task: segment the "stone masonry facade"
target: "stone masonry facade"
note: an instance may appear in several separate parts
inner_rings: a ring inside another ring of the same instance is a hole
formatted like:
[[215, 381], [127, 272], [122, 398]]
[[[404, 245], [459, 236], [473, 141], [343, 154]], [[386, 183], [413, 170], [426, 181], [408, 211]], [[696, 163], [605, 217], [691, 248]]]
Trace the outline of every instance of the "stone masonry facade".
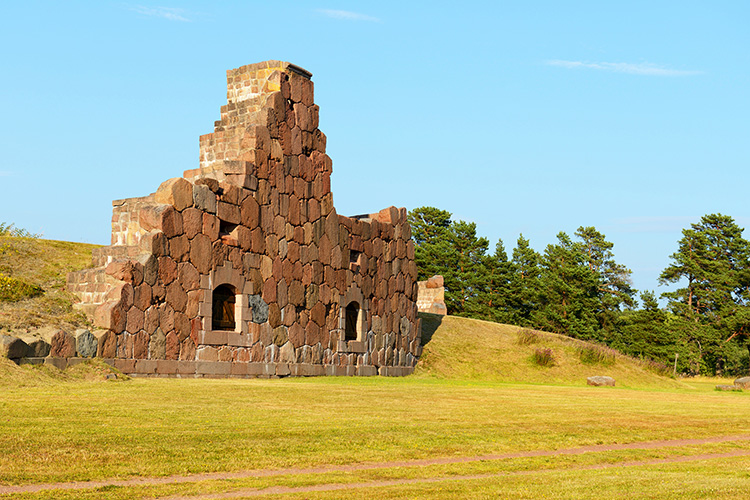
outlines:
[[78, 306], [94, 320], [98, 342], [97, 353], [127, 374], [173, 376], [405, 375], [411, 373], [421, 351], [414, 246], [404, 208], [389, 207], [374, 214], [345, 217], [335, 211], [330, 185], [332, 162], [326, 152], [326, 137], [318, 128], [319, 107], [314, 104], [312, 74], [287, 62], [267, 61], [227, 71], [227, 101], [212, 133], [200, 137], [200, 167], [163, 183], [152, 195], [113, 202], [112, 245], [94, 250], [93, 268], [69, 274], [67, 288], [81, 299]]
[[427, 313], [441, 315], [447, 315], [447, 310], [444, 299], [445, 295], [444, 280], [441, 275], [436, 275], [426, 280], [417, 282], [418, 286], [418, 295], [417, 304], [418, 312], [423, 313]]

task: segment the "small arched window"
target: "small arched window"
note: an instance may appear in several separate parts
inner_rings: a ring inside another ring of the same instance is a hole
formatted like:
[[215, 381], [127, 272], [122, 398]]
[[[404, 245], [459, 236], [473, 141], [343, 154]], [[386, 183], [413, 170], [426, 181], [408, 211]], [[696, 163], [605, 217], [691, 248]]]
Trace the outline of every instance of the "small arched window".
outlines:
[[236, 331], [235, 313], [236, 293], [232, 286], [224, 284], [217, 287], [213, 293], [212, 316], [212, 329], [217, 330]]
[[360, 308], [358, 302], [352, 301], [347, 306], [345, 310], [345, 341], [358, 340], [358, 323]]

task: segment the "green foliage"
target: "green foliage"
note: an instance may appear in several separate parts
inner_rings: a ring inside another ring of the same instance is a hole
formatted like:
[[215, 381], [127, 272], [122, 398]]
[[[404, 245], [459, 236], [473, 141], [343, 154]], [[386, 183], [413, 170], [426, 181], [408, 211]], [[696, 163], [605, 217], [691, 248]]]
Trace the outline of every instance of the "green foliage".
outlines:
[[532, 315], [540, 306], [540, 295], [541, 275], [540, 264], [541, 256], [531, 248], [529, 240], [519, 235], [515, 248], [512, 253], [512, 259], [509, 264], [510, 276], [506, 298], [508, 322], [519, 325], [530, 325]]
[[[563, 334], [583, 340], [591, 340], [644, 360], [653, 360], [658, 365], [687, 374], [744, 374], [750, 368], [750, 243], [742, 237], [743, 230], [728, 216], [713, 214], [702, 217], [700, 222], [684, 230], [670, 264], [660, 275], [660, 284], [679, 286], [661, 295], [668, 301], [667, 309], [661, 309], [653, 292], [647, 291], [640, 295], [643, 306], [638, 309], [629, 269], [615, 261], [612, 243], [594, 227], [581, 225], [571, 237], [563, 231], [540, 255], [521, 234], [509, 259], [502, 241], [498, 241], [493, 254], [488, 254], [489, 240], [476, 235], [476, 224], [451, 220], [450, 212], [424, 206], [409, 213], [416, 245], [415, 254], [421, 280], [436, 274], [444, 275], [448, 314], [501, 322]], [[597, 354], [585, 352], [582, 357], [597, 362]]]
[[750, 351], [747, 337], [750, 332], [750, 243], [742, 237], [743, 229], [738, 226], [731, 217], [720, 214], [712, 214], [702, 217], [700, 222], [682, 231], [682, 237], [678, 242], [678, 250], [671, 256], [672, 262], [661, 274], [659, 280], [661, 284], [681, 284], [681, 288], [661, 294], [668, 300], [668, 307], [677, 318], [671, 322], [672, 331], [676, 332], [686, 345], [684, 350], [689, 360], [689, 371], [711, 374], [728, 372], [733, 373], [747, 369], [747, 356], [739, 347], [744, 346]]
[[617, 337], [617, 322], [624, 308], [631, 308], [635, 303], [630, 277], [631, 271], [625, 267], [616, 263], [612, 252], [613, 244], [593, 227], [579, 227], [575, 234], [577, 241], [562, 232], [557, 235], [558, 243], [547, 247], [539, 262], [538, 295], [538, 306], [530, 313], [530, 320], [536, 327], [565, 334], [577, 338], [612, 343]]
[[476, 237], [476, 224], [462, 221], [452, 221], [449, 212], [430, 207], [420, 207], [409, 212], [408, 217], [415, 243], [415, 258], [418, 268], [418, 278], [423, 280], [435, 275], [442, 275], [444, 279], [446, 305], [449, 314], [479, 317], [493, 314], [493, 308], [492, 289], [502, 284], [502, 278], [494, 272], [492, 258], [487, 256], [488, 239]]
[[538, 366], [543, 367], [550, 367], [555, 366], [556, 362], [553, 350], [550, 348], [539, 348], [534, 350], [533, 354], [531, 355], [531, 359], [532, 363]]

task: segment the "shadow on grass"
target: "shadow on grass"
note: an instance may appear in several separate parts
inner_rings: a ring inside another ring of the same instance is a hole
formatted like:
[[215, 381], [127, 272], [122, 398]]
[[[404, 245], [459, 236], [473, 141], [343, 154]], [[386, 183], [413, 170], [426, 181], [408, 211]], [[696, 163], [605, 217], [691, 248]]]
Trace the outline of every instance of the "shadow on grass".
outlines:
[[418, 316], [421, 320], [421, 345], [424, 346], [430, 341], [433, 335], [442, 323], [443, 315], [419, 312]]

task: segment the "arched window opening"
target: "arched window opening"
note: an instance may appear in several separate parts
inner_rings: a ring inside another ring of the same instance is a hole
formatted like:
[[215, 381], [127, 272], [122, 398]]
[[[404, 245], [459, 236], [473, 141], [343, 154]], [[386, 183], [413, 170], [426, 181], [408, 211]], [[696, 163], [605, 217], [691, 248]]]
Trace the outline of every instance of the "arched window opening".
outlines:
[[355, 340], [356, 341], [358, 337], [358, 331], [357, 327], [360, 309], [358, 302], [351, 301], [345, 310], [345, 341]]
[[236, 295], [234, 289], [229, 285], [220, 285], [213, 291], [212, 326], [212, 330], [223, 330], [236, 331], [235, 311]]

